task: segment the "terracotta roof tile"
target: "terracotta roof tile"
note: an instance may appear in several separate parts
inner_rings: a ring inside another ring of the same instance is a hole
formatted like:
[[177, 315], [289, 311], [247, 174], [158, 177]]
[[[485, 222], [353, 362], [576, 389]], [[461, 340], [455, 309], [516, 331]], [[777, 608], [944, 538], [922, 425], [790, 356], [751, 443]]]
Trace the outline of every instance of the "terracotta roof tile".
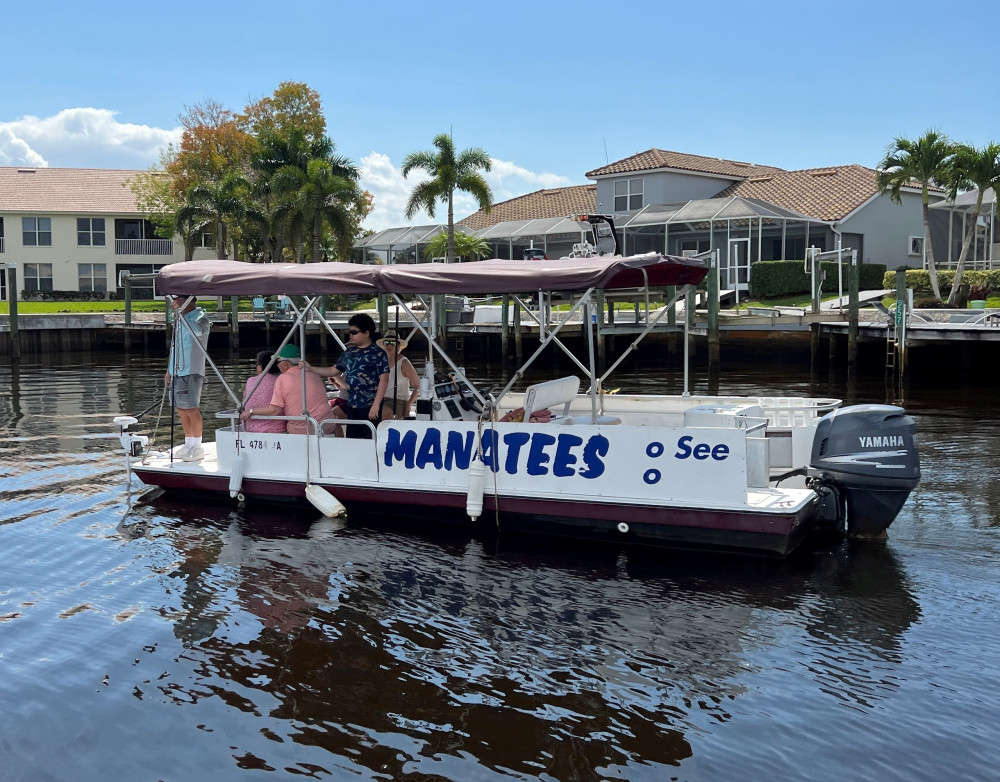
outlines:
[[459, 221], [457, 225], [476, 230], [507, 221], [564, 217], [571, 214], [588, 213], [596, 210], [596, 184], [589, 184], [536, 191], [494, 205], [488, 214], [481, 210]]
[[782, 172], [779, 168], [723, 159], [656, 149], [654, 148], [590, 171], [584, 175], [590, 178], [608, 175], [661, 169], [665, 168], [743, 178], [771, 172]]
[[126, 183], [141, 171], [132, 170], [8, 167], [0, 167], [0, 212], [33, 213], [94, 213], [139, 214], [134, 195]]
[[717, 197], [729, 197], [733, 196], [760, 199], [826, 221], [842, 219], [877, 193], [875, 182], [875, 171], [858, 165], [850, 165], [841, 167], [782, 172], [766, 177], [758, 177], [734, 184], [719, 193]]

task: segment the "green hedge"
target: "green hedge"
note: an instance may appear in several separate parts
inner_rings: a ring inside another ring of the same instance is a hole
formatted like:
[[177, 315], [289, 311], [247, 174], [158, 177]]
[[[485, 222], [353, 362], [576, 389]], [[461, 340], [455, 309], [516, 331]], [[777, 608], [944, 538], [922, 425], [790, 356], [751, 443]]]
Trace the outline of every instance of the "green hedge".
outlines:
[[35, 291], [21, 290], [21, 300], [26, 301], [94, 301], [117, 300], [117, 291], [100, 292], [62, 291], [58, 290], [48, 291]]
[[[750, 285], [750, 296], [755, 299], [775, 298], [810, 293], [810, 276], [805, 270], [805, 262], [800, 260], [790, 261], [761, 261], [753, 264]], [[887, 270], [885, 264], [872, 264], [862, 263], [859, 267], [859, 290], [881, 289]], [[820, 261], [820, 267], [826, 276], [822, 286], [822, 293], [836, 293], [838, 289], [838, 264], [834, 261]], [[843, 274], [843, 283], [845, 292], [847, 285], [847, 267], [845, 263]]]
[[[985, 285], [991, 290], [1000, 290], [1000, 269], [992, 270], [971, 270], [963, 272], [962, 283], [970, 285]], [[932, 294], [929, 271], [921, 269], [909, 269], [905, 271], [906, 277], [906, 286], [913, 289], [916, 294]], [[952, 270], [939, 270], [937, 274], [941, 293], [943, 297], [950, 293], [956, 273]], [[896, 271], [885, 272], [883, 283], [883, 287], [889, 289], [896, 289]]]

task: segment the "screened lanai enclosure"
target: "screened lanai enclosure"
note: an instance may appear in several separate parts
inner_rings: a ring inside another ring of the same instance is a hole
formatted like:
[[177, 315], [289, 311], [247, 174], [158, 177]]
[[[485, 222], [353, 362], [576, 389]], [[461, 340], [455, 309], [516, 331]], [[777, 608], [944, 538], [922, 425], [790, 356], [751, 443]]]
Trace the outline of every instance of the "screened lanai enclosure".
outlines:
[[[521, 259], [525, 249], [541, 248], [549, 258], [558, 258], [570, 254], [574, 244], [592, 240], [590, 226], [566, 217], [503, 222], [473, 231], [456, 224], [454, 231], [468, 233], [487, 242], [492, 250], [491, 257], [506, 259]], [[362, 239], [354, 245], [354, 261], [379, 259], [384, 264], [428, 262], [434, 260], [425, 253], [426, 244], [437, 235], [448, 230], [445, 224], [387, 229]]]
[[[834, 247], [833, 236], [828, 223], [757, 199], [733, 197], [695, 200], [675, 204], [651, 205], [636, 211], [613, 215], [625, 256], [653, 252], [684, 256], [718, 249], [720, 256], [720, 284], [723, 290], [748, 290], [751, 265], [759, 260], [804, 260], [809, 246], [823, 251]], [[569, 254], [578, 243], [595, 241], [589, 224], [564, 217], [501, 222], [472, 232], [457, 225], [455, 231], [464, 231], [486, 241], [492, 249], [492, 258], [520, 259], [527, 248], [541, 248], [548, 258], [560, 258]], [[364, 238], [355, 245], [355, 259], [394, 264], [432, 261], [424, 252], [427, 242], [447, 228], [444, 224], [388, 229]], [[852, 243], [844, 236], [845, 246]]]

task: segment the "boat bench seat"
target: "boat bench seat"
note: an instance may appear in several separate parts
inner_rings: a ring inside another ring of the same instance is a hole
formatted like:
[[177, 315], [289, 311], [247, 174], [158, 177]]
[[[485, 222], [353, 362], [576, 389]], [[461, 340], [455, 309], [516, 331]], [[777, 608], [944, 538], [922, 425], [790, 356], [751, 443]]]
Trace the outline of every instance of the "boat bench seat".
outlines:
[[[523, 404], [524, 412], [523, 421], [529, 421], [532, 412], [548, 408], [554, 416], [558, 415], [562, 417], [568, 416], [570, 406], [578, 394], [581, 380], [575, 376], [566, 377], [534, 384], [527, 387], [525, 391]], [[561, 410], [554, 409], [561, 405]]]

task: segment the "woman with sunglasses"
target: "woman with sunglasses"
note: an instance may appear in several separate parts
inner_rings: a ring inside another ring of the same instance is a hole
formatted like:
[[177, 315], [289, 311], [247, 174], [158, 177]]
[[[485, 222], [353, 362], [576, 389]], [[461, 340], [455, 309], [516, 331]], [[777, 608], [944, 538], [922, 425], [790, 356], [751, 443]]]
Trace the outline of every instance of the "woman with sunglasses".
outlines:
[[386, 396], [382, 406], [383, 421], [398, 418], [407, 419], [412, 406], [419, 396], [419, 377], [411, 362], [400, 353], [408, 346], [407, 340], [400, 338], [395, 331], [390, 329], [382, 339], [377, 340], [376, 344], [385, 350], [390, 367]]
[[[306, 365], [306, 370], [323, 377], [344, 378], [348, 387], [347, 419], [352, 420], [368, 420], [377, 426], [382, 419], [382, 403], [387, 391], [389, 368], [387, 353], [374, 342], [378, 335], [374, 321], [368, 314], [357, 313], [348, 320], [350, 347], [340, 357], [334, 367], [322, 368]], [[368, 427], [356, 426], [346, 426], [347, 437], [355, 439], [371, 439], [372, 433]]]

